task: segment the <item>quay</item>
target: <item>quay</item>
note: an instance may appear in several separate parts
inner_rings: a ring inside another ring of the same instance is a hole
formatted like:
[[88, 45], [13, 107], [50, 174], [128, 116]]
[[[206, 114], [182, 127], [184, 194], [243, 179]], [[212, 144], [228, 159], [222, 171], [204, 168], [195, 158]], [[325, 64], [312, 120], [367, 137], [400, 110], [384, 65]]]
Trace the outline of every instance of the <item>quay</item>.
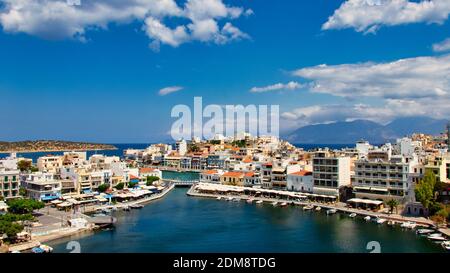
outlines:
[[346, 203], [324, 203], [309, 201], [289, 200], [277, 198], [259, 196], [259, 197], [249, 195], [232, 193], [221, 194], [216, 192], [214, 193], [202, 193], [197, 191], [196, 188], [197, 185], [193, 185], [188, 191], [187, 194], [188, 196], [197, 197], [212, 198], [217, 199], [217, 197], [224, 197], [237, 198], [243, 200], [247, 200], [251, 199], [255, 201], [262, 201], [266, 203], [280, 202], [284, 201], [290, 204], [301, 206], [313, 206], [328, 210], [329, 209], [334, 209], [342, 213], [355, 213], [361, 216], [365, 216], [376, 217], [401, 223], [404, 222], [415, 222], [418, 226], [429, 227], [435, 227], [434, 222], [428, 219], [421, 217], [406, 217], [401, 215], [393, 214], [386, 214], [378, 212], [363, 210], [351, 208], [346, 207]]

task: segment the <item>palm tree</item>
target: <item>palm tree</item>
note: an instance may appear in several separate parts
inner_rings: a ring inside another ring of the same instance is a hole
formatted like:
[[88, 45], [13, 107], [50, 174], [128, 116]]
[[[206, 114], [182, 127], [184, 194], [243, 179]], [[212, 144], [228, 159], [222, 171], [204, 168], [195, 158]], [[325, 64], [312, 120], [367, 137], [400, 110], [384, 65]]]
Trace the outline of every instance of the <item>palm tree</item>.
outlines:
[[390, 208], [390, 213], [392, 214], [394, 210], [394, 208], [397, 213], [397, 208], [399, 204], [399, 202], [395, 199], [390, 199], [392, 200], [388, 200], [386, 203]]

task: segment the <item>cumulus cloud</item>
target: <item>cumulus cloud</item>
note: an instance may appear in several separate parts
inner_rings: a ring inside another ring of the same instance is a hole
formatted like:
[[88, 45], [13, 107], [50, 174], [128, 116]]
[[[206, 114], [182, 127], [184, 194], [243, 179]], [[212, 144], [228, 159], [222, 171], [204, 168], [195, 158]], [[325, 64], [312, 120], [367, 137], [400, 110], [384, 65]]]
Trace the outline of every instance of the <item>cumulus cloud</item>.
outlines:
[[299, 89], [303, 87], [303, 85], [297, 82], [292, 81], [286, 84], [280, 83], [262, 87], [254, 87], [250, 89], [250, 92], [255, 93], [262, 93], [271, 91], [286, 90], [292, 90]]
[[439, 43], [434, 44], [433, 46], [433, 50], [436, 52], [441, 52], [450, 51], [450, 38], [448, 38], [443, 41]]
[[180, 86], [169, 86], [171, 87], [166, 87], [159, 90], [158, 94], [161, 96], [163, 96], [180, 91], [184, 88]]
[[436, 57], [422, 57], [403, 59], [391, 62], [383, 63], [372, 63], [372, 62], [353, 64], [331, 65], [322, 65], [304, 68], [294, 71], [293, 74], [309, 81], [312, 92], [325, 93], [337, 96], [350, 98], [356, 96], [390, 98], [392, 99], [434, 97], [448, 97], [450, 93], [450, 55], [445, 55]]
[[[232, 33], [227, 31], [229, 22], [222, 23], [223, 27], [218, 26], [220, 20], [232, 20], [240, 17], [244, 12], [242, 7], [227, 6], [222, 0], [187, 0], [183, 6], [179, 6], [175, 0], [101, 0], [81, 1], [81, 5], [72, 5], [68, 0], [0, 0], [3, 6], [0, 10], [0, 24], [5, 32], [14, 33], [21, 32], [49, 39], [77, 38], [83, 41], [87, 30], [95, 29], [107, 29], [109, 24], [115, 23], [122, 24], [134, 22], [142, 22], [144, 31], [152, 41], [150, 47], [158, 50], [160, 44], [167, 44], [176, 47], [183, 43], [196, 40], [209, 42], [222, 43], [226, 41], [236, 40], [236, 36]], [[170, 27], [164, 22], [175, 18], [181, 18], [180, 22]], [[247, 36], [235, 27], [240, 33], [240, 39]]]
[[328, 18], [327, 22], [323, 24], [322, 29], [326, 30], [333, 29], [353, 28], [359, 32], [374, 32], [383, 25], [390, 26], [414, 23], [434, 23], [441, 24], [447, 19], [450, 12], [450, 1], [446, 0], [423, 0], [419, 1], [399, 0], [347, 0], [336, 10], [333, 15]]

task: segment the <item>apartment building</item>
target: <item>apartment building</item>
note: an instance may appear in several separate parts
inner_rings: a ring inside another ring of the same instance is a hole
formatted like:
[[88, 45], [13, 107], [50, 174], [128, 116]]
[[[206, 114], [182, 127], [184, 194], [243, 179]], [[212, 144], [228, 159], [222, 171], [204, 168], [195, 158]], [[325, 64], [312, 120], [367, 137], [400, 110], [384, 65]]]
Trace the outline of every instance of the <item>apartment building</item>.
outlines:
[[19, 197], [20, 179], [20, 174], [19, 170], [10, 170], [3, 168], [1, 169], [0, 170], [0, 196], [6, 199], [12, 198]]
[[37, 161], [37, 166], [40, 172], [49, 173], [57, 173], [62, 166], [63, 168], [63, 157], [61, 156], [47, 155], [48, 156], [39, 157]]
[[60, 198], [62, 186], [61, 185], [61, 181], [57, 180], [54, 173], [50, 173], [36, 172], [37, 173], [26, 174], [21, 176], [21, 183], [22, 187], [26, 190], [27, 197], [40, 201], [47, 202]]
[[304, 171], [295, 172], [287, 175], [287, 190], [292, 191], [305, 192], [312, 193], [313, 191], [314, 186], [313, 179], [313, 173], [309, 171], [303, 170]]
[[224, 171], [220, 170], [207, 170], [200, 173], [200, 179], [199, 177], [200, 182], [211, 183], [220, 183], [221, 181], [221, 177], [224, 173]]
[[349, 186], [351, 183], [351, 158], [348, 156], [342, 156], [338, 154], [334, 154], [328, 151], [320, 151], [313, 154], [313, 181], [314, 185], [313, 189], [313, 193], [327, 195], [339, 196], [339, 189], [344, 186]]
[[417, 159], [414, 157], [405, 157], [401, 155], [396, 155], [386, 160], [381, 158], [369, 159], [361, 159], [356, 162], [355, 167], [355, 174], [352, 178], [352, 184], [356, 198], [365, 198], [381, 200], [385, 200], [396, 199], [402, 202], [413, 201], [413, 188], [414, 170], [413, 166], [417, 165]]
[[221, 177], [221, 183], [225, 185], [244, 186], [244, 181], [245, 173], [241, 172], [225, 172]]

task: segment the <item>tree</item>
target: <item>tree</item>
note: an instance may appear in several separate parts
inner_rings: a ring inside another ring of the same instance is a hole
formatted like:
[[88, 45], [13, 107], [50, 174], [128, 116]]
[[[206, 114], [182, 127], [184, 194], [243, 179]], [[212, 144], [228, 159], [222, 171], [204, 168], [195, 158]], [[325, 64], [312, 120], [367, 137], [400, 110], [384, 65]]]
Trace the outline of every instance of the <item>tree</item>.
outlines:
[[397, 208], [399, 204], [399, 203], [396, 199], [392, 199], [390, 200], [389, 200], [385, 203], [388, 205], [390, 209], [390, 213], [393, 213], [394, 210], [394, 208], [397, 213]]
[[154, 182], [160, 180], [160, 178], [156, 176], [148, 176], [147, 179], [146, 184], [147, 186], [151, 186], [153, 183]]
[[434, 190], [436, 182], [436, 177], [434, 173], [430, 170], [428, 170], [425, 174], [423, 179], [416, 185], [415, 192], [416, 198], [425, 208], [429, 208], [434, 199], [435, 199]]
[[32, 162], [27, 160], [20, 160], [17, 164], [18, 169], [22, 172], [28, 171], [31, 170], [32, 166]]
[[43, 202], [30, 199], [9, 199], [7, 203], [9, 207], [9, 211], [12, 213], [19, 214], [25, 214], [32, 213], [34, 210], [43, 208], [45, 205]]
[[13, 222], [5, 221], [1, 220], [3, 221], [0, 221], [0, 234], [5, 234], [8, 236], [8, 240], [10, 241], [14, 238], [16, 237], [17, 233], [20, 233], [23, 229], [24, 227], [21, 225]]
[[120, 182], [122, 183], [119, 183], [114, 187], [118, 190], [123, 190], [124, 186], [125, 186], [124, 183]]
[[19, 190], [19, 195], [24, 196], [26, 196], [26, 189], [22, 187], [20, 187]]
[[110, 185], [108, 184], [101, 184], [100, 186], [99, 184], [98, 191], [102, 193], [109, 189], [110, 187]]

